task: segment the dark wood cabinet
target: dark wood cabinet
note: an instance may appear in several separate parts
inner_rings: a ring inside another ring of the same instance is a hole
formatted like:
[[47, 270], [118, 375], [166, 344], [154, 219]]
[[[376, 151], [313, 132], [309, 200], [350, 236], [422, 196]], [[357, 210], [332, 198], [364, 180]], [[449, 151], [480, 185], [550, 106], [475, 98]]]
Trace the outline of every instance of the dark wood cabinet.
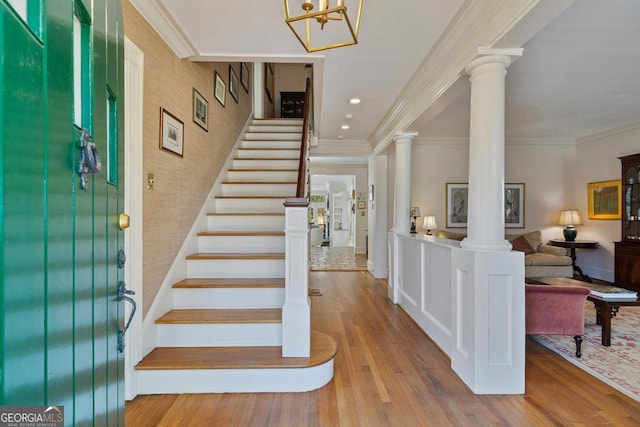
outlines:
[[622, 200], [621, 241], [615, 243], [615, 281], [618, 286], [640, 292], [640, 154], [620, 157], [622, 164]]
[[304, 113], [304, 106], [305, 92], [280, 92], [281, 98], [281, 118], [302, 118]]

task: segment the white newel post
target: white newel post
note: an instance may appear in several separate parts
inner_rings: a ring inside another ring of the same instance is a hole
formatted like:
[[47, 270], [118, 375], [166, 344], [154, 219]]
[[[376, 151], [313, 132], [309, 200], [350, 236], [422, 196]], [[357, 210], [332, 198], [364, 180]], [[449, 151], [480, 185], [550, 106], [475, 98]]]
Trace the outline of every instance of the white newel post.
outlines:
[[505, 240], [504, 217], [504, 162], [505, 80], [511, 57], [522, 55], [522, 48], [497, 51], [483, 51], [481, 56], [471, 62], [464, 70], [470, 75], [471, 93], [469, 155], [469, 189], [467, 238], [461, 242], [461, 247], [452, 252], [452, 273], [453, 292], [452, 301], [453, 325], [452, 368], [476, 394], [524, 394], [525, 331], [524, 318], [524, 255], [520, 252], [511, 251], [511, 244]]
[[395, 178], [394, 223], [391, 232], [393, 238], [390, 242], [391, 263], [391, 273], [395, 276], [389, 279], [388, 296], [393, 302], [397, 304], [399, 299], [399, 286], [401, 278], [398, 276], [402, 270], [399, 267], [400, 260], [399, 257], [398, 233], [409, 233], [411, 224], [410, 218], [411, 198], [411, 163], [412, 141], [418, 134], [417, 132], [398, 132], [394, 138], [395, 146], [396, 150], [395, 155]]
[[282, 357], [310, 357], [310, 337], [311, 333], [310, 322], [310, 300], [308, 294], [309, 272], [309, 224], [308, 201], [296, 199], [285, 201], [285, 301], [282, 313]]

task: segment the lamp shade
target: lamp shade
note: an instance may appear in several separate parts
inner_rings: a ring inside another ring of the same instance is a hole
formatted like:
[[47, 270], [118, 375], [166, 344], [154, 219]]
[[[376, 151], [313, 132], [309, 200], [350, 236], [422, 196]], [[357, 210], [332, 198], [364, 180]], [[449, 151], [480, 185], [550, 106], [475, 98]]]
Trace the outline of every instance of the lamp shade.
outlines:
[[560, 214], [559, 225], [569, 226], [580, 225], [582, 224], [580, 216], [577, 210], [573, 210], [569, 209], [570, 210], [562, 210]]
[[577, 231], [574, 226], [582, 224], [581, 219], [577, 211], [578, 210], [567, 209], [569, 210], [563, 210], [560, 214], [559, 225], [563, 225], [567, 227], [562, 231], [566, 241], [575, 241], [577, 235]]
[[411, 207], [410, 212], [410, 217], [420, 217], [421, 215], [419, 207]]
[[425, 215], [423, 221], [423, 228], [427, 230], [426, 234], [431, 236], [431, 230], [437, 228], [436, 219], [434, 215]]

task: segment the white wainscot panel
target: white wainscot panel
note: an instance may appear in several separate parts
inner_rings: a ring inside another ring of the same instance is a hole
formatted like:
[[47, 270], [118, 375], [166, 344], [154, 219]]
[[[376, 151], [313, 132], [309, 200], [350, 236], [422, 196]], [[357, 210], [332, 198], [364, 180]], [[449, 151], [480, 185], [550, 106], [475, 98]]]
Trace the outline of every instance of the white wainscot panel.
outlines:
[[421, 276], [420, 278], [421, 266], [420, 264], [421, 258], [420, 254], [421, 250], [421, 245], [419, 241], [413, 239], [399, 238], [399, 248], [398, 246], [400, 266], [398, 273], [400, 296], [400, 300], [411, 305], [413, 307], [418, 308], [421, 300]]
[[452, 342], [451, 287], [451, 251], [452, 247], [446, 240], [419, 236], [409, 236], [399, 235], [399, 271], [396, 277], [400, 277], [399, 304], [425, 332], [446, 354], [450, 355]]

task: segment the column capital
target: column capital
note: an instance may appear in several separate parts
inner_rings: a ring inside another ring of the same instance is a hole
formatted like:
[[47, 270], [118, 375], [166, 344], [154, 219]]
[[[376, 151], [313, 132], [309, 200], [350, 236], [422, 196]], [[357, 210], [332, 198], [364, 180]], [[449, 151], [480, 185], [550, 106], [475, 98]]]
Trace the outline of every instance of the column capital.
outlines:
[[417, 136], [418, 136], [418, 132], [397, 132], [393, 139], [393, 141], [397, 143], [410, 142]]
[[471, 75], [479, 66], [487, 64], [497, 64], [506, 70], [516, 58], [522, 56], [523, 50], [522, 48], [505, 49], [500, 49], [478, 48], [478, 56], [465, 67], [465, 73]]

